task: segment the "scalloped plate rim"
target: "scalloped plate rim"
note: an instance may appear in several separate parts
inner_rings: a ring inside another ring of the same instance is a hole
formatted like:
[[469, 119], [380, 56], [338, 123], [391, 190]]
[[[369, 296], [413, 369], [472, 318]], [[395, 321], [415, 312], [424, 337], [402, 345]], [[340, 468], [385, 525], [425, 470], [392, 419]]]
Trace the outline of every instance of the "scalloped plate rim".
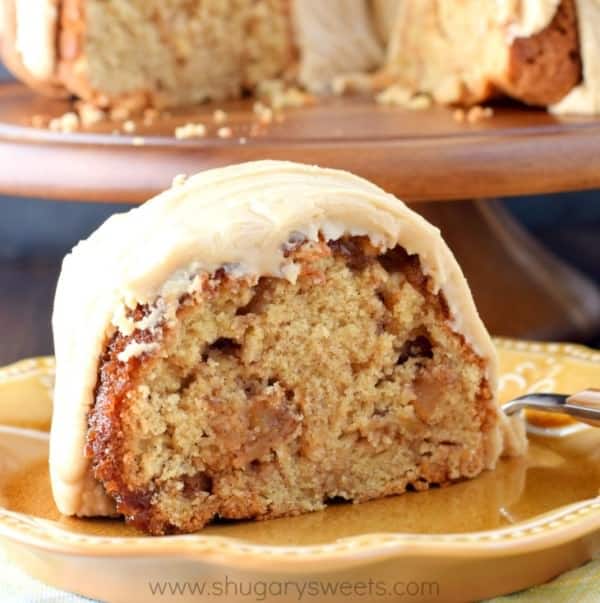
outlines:
[[[208, 561], [220, 565], [236, 563], [238, 567], [253, 568], [275, 561], [301, 572], [317, 560], [331, 566], [379, 560], [395, 556], [426, 557], [449, 554], [456, 558], [482, 557], [487, 558], [526, 553], [557, 546], [600, 531], [600, 496], [563, 506], [511, 526], [490, 530], [452, 534], [418, 534], [398, 532], [379, 532], [347, 537], [326, 544], [295, 546], [267, 545], [251, 543], [235, 537], [196, 534], [158, 537], [115, 537], [75, 534], [54, 525], [50, 521], [8, 510], [0, 506], [0, 537], [42, 550], [89, 557], [162, 557], [169, 555], [184, 559]], [[504, 349], [544, 354], [559, 353], [569, 357], [600, 363], [600, 353], [581, 344], [532, 342], [495, 338], [495, 344]], [[51, 355], [18, 361], [0, 369], [0, 380], [51, 369], [53, 364]], [[38, 430], [0, 425], [0, 432], [10, 432], [29, 437], [48, 439], [48, 433]]]

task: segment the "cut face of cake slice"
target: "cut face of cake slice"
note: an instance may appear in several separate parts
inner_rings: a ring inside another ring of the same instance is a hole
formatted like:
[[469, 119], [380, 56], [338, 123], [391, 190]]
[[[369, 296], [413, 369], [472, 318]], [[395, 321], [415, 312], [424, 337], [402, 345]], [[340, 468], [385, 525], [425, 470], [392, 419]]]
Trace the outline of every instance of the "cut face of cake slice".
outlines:
[[501, 453], [521, 454], [526, 444], [519, 418], [508, 424], [496, 405], [496, 353], [476, 311], [466, 281], [438, 230], [383, 190], [348, 173], [291, 163], [264, 161], [210, 171], [191, 178], [127, 214], [115, 216], [65, 258], [57, 292], [53, 321], [57, 368], [50, 465], [55, 500], [62, 513], [80, 515], [123, 514], [129, 522], [152, 534], [195, 531], [214, 519], [278, 518], [321, 509], [332, 499], [360, 501], [449, 483], [494, 467]]
[[348, 72], [363, 72], [382, 66], [383, 50], [372, 26], [368, 0], [331, 0], [324, 2], [308, 0], [163, 0], [35, 0], [32, 11], [32, 0], [3, 0], [0, 6], [4, 13], [3, 58], [16, 75], [34, 87], [48, 93], [70, 93], [101, 107], [122, 107], [133, 111], [147, 106], [166, 107], [195, 104], [207, 100], [235, 98], [274, 78], [290, 78], [297, 73], [299, 82], [314, 91], [325, 92], [334, 76]]
[[204, 0], [191, 2], [187, 0], [114, 0], [109, 3], [102, 0], [64, 0], [61, 15], [59, 76], [69, 90], [83, 98], [101, 104], [124, 104], [133, 107], [151, 105], [160, 107], [193, 104], [209, 99], [220, 100], [239, 96], [241, 90], [251, 88], [260, 81], [280, 76], [292, 61], [291, 24], [286, 0]]

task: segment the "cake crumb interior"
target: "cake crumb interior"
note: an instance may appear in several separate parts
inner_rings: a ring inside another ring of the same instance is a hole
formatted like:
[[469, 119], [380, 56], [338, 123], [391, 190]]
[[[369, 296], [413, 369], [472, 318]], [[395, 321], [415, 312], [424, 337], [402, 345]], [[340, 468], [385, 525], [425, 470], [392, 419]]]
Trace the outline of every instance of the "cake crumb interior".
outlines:
[[[95, 474], [127, 519], [153, 534], [197, 530], [216, 517], [231, 519], [280, 517], [321, 509], [332, 499], [359, 501], [445, 484], [458, 478], [475, 476], [484, 469], [485, 433], [496, 421], [483, 362], [450, 326], [449, 311], [442, 295], [433, 292], [416, 256], [409, 256], [400, 246], [382, 254], [363, 237], [346, 237], [337, 241], [296, 242], [288, 247], [287, 258], [301, 268], [296, 283], [277, 277], [234, 278], [223, 270], [207, 277], [198, 292], [181, 299], [176, 324], [161, 331], [158, 351], [120, 362], [117, 357], [131, 341], [150, 342], [158, 336], [140, 330], [127, 337], [117, 332], [108, 343], [100, 363], [94, 408], [90, 411], [87, 453], [92, 458]], [[140, 317], [151, 309], [138, 307]]]
[[91, 86], [113, 97], [150, 93], [155, 104], [168, 106], [198, 103], [209, 98], [218, 100], [238, 96], [243, 89], [251, 88], [261, 81], [280, 76], [291, 62], [290, 22], [285, 0], [173, 0], [88, 0], [85, 5], [85, 63]]

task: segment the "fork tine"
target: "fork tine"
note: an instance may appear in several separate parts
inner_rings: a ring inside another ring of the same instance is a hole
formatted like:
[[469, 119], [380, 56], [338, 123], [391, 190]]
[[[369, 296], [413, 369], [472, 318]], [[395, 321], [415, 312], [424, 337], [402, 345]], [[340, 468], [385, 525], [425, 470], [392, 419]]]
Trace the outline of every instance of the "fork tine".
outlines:
[[600, 427], [600, 390], [585, 390], [570, 396], [552, 393], [533, 393], [522, 396], [504, 404], [502, 408], [505, 414], [510, 415], [527, 408], [548, 412], [566, 414], [582, 422], [595, 427]]

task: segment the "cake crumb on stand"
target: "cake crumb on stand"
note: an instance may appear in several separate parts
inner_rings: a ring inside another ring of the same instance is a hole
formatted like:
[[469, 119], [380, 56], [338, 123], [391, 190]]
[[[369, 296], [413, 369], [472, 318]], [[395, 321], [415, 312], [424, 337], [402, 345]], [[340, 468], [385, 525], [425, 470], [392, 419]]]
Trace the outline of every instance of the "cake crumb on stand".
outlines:
[[273, 122], [273, 112], [272, 108], [266, 105], [261, 101], [256, 101], [253, 106], [253, 112], [260, 122], [266, 124]]
[[229, 117], [226, 111], [225, 111], [221, 109], [216, 109], [213, 113], [213, 121], [217, 124], [221, 125], [227, 122], [227, 121]]
[[69, 111], [61, 116], [50, 120], [48, 124], [48, 129], [55, 132], [70, 133], [77, 131], [80, 126], [80, 120], [78, 114], [72, 111]]
[[176, 139], [183, 140], [193, 138], [201, 138], [206, 136], [207, 132], [206, 126], [202, 123], [190, 123], [185, 124], [181, 126], [176, 127], [174, 133]]
[[232, 129], [229, 127], [225, 126], [220, 128], [217, 131], [217, 136], [220, 138], [231, 138], [233, 134]]
[[423, 110], [428, 109], [433, 105], [433, 101], [430, 95], [423, 93], [413, 91], [401, 85], [396, 84], [385, 89], [376, 96], [376, 102], [381, 105], [396, 106], [411, 110]]
[[259, 83], [257, 90], [257, 97], [269, 105], [275, 111], [287, 108], [297, 108], [307, 106], [315, 103], [315, 97], [311, 94], [302, 90], [295, 86], [289, 86], [282, 80], [276, 79], [274, 80], [266, 80]]
[[78, 113], [81, 124], [85, 127], [89, 127], [97, 124], [107, 119], [107, 115], [105, 111], [88, 102], [77, 102], [75, 105], [75, 109]]
[[476, 105], [468, 109], [458, 108], [453, 111], [452, 116], [457, 123], [464, 123], [475, 124], [487, 119], [494, 117], [494, 109], [491, 107], [485, 107], [478, 105]]
[[124, 122], [122, 126], [124, 132], [127, 133], [132, 133], [136, 131], [136, 124], [133, 120], [129, 119]]

